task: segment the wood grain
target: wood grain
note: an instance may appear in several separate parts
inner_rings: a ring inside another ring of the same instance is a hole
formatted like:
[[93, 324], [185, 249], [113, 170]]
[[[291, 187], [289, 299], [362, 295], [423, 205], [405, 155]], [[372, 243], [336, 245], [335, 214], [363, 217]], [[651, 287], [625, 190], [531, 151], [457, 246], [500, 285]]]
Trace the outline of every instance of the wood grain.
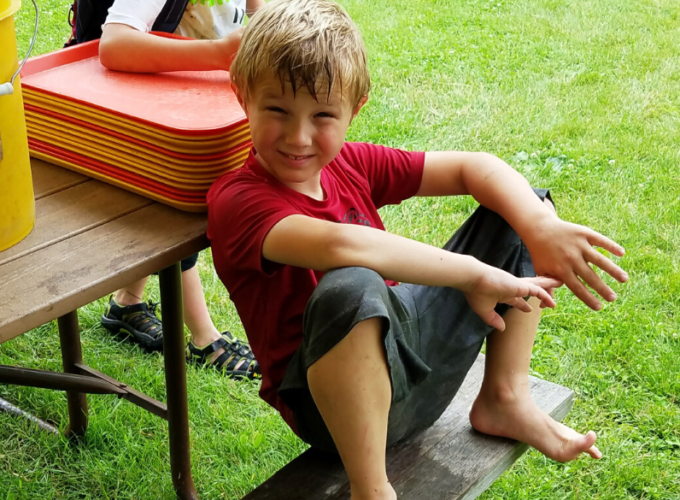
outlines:
[[[477, 497], [482, 492], [527, 449], [526, 445], [512, 440], [484, 435], [473, 430], [468, 419], [468, 414], [482, 381], [484, 356], [480, 355], [456, 397], [439, 420], [431, 427], [420, 434], [404, 441], [389, 449], [387, 455], [388, 476], [401, 500], [469, 500]], [[350, 496], [348, 480], [339, 458], [310, 449], [283, 468], [258, 488], [243, 498], [243, 500], [271, 500], [284, 498], [288, 500], [347, 500]], [[558, 420], [566, 416], [573, 402], [573, 392], [561, 386], [531, 377], [530, 381], [532, 396], [539, 407]]]
[[16, 246], [0, 253], [0, 343], [74, 310], [136, 280], [170, 265], [209, 246], [206, 236], [207, 222], [205, 214], [186, 213], [37, 159], [31, 159], [36, 203], [36, 226], [30, 235]]
[[74, 172], [66, 170], [46, 162], [35, 158], [31, 158], [32, 177], [35, 199], [38, 200], [53, 193], [61, 191], [82, 183], [90, 181], [90, 178]]
[[6, 263], [0, 267], [0, 343], [91, 302], [121, 287], [170, 265], [209, 246], [205, 235], [207, 223], [205, 215], [187, 213], [155, 203], [141, 209], [76, 235]]
[[34, 229], [26, 238], [16, 245], [0, 253], [0, 266], [11, 261], [42, 249], [116, 219], [153, 203], [151, 200], [100, 182], [83, 182], [41, 198], [36, 203], [36, 223]]

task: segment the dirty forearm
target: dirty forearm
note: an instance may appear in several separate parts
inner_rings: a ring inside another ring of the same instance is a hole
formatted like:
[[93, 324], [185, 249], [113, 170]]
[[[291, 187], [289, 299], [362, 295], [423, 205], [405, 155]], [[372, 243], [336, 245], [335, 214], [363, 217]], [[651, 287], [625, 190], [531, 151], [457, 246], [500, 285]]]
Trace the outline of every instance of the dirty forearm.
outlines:
[[463, 181], [469, 192], [479, 203], [500, 215], [515, 229], [522, 239], [529, 238], [547, 222], [556, 218], [556, 214], [551, 210], [536, 196], [527, 180], [519, 173], [502, 160], [490, 154], [480, 154], [475, 157], [475, 161], [468, 164], [464, 167], [462, 173]]
[[156, 36], [122, 25], [111, 24], [105, 26], [100, 45], [100, 59], [103, 65], [109, 69], [128, 72], [147, 73], [178, 71], [202, 71], [227, 69], [237, 50], [241, 34], [230, 34], [231, 40], [180, 40]]

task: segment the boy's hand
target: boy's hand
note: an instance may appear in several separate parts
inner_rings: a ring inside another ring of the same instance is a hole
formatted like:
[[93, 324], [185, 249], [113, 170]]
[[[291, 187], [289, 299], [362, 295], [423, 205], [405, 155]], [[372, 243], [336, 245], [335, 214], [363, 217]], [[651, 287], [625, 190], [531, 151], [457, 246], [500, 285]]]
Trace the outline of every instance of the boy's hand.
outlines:
[[238, 50], [245, 28], [241, 28], [220, 39], [213, 41], [218, 47], [219, 66], [225, 71], [229, 71], [232, 63]]
[[525, 297], [532, 296], [541, 299], [541, 306], [554, 307], [555, 303], [551, 295], [554, 289], [562, 285], [561, 281], [551, 278], [542, 277], [524, 278], [518, 278], [507, 272], [497, 269], [491, 271], [487, 269], [468, 291], [463, 291], [468, 303], [475, 313], [477, 313], [484, 322], [500, 331], [505, 330], [505, 324], [502, 318], [494, 309], [498, 303], [508, 304], [523, 312], [532, 312], [532, 307], [526, 302]]
[[628, 275], [608, 258], [596, 250], [594, 246], [600, 247], [617, 256], [623, 256], [625, 252], [621, 246], [608, 238], [584, 226], [563, 221], [554, 216], [549, 223], [541, 224], [540, 229], [524, 241], [530, 253], [537, 275], [553, 277], [561, 281], [581, 300], [592, 309], [597, 310], [601, 309], [601, 303], [587, 288], [584, 283], [589, 286], [604, 299], [610, 302], [616, 300], [616, 294], [594, 271], [590, 264], [597, 266], [618, 281], [623, 283], [628, 280]]

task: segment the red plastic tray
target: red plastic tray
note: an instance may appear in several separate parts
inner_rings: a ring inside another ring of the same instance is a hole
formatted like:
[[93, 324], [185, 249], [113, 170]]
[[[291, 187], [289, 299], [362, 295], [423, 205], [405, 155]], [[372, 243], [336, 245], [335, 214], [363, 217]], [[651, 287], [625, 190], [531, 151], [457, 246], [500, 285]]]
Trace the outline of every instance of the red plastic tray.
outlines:
[[[61, 121], [69, 123], [101, 133], [110, 135], [119, 139], [131, 142], [146, 148], [154, 150], [162, 154], [182, 159], [193, 160], [212, 160], [225, 158], [230, 156], [244, 147], [250, 145], [250, 140], [248, 139], [237, 145], [216, 154], [197, 154], [195, 155], [173, 151], [150, 143], [137, 138], [120, 133], [113, 130], [101, 127], [95, 124], [89, 123], [73, 118], [54, 112], [27, 104], [24, 104], [25, 108], [38, 114], [46, 115]], [[223, 141], [228, 144], [228, 140]]]
[[164, 184], [139, 175], [131, 172], [122, 170], [107, 164], [93, 160], [48, 144], [33, 139], [29, 139], [29, 145], [30, 149], [46, 154], [52, 157], [64, 160], [81, 166], [87, 170], [91, 170], [105, 176], [120, 180], [137, 187], [180, 201], [198, 203], [205, 202], [205, 196], [208, 190], [185, 190], [171, 187]]
[[225, 133], [231, 128], [246, 121], [245, 115], [231, 89], [229, 73], [224, 71], [180, 72], [153, 74], [139, 74], [110, 71], [103, 67], [99, 61], [98, 52], [99, 39], [30, 59], [22, 69], [22, 86], [32, 90], [79, 103], [118, 116], [177, 134], [195, 136]]

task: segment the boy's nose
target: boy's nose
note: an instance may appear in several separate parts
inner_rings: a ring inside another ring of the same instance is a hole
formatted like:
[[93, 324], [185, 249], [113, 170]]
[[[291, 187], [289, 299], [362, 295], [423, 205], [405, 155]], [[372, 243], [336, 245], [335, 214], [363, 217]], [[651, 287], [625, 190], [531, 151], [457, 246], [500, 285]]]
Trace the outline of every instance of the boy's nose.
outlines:
[[310, 146], [312, 142], [311, 140], [312, 134], [309, 125], [301, 121], [297, 121], [291, 125], [286, 136], [286, 141], [289, 145], [299, 147], [306, 147]]

